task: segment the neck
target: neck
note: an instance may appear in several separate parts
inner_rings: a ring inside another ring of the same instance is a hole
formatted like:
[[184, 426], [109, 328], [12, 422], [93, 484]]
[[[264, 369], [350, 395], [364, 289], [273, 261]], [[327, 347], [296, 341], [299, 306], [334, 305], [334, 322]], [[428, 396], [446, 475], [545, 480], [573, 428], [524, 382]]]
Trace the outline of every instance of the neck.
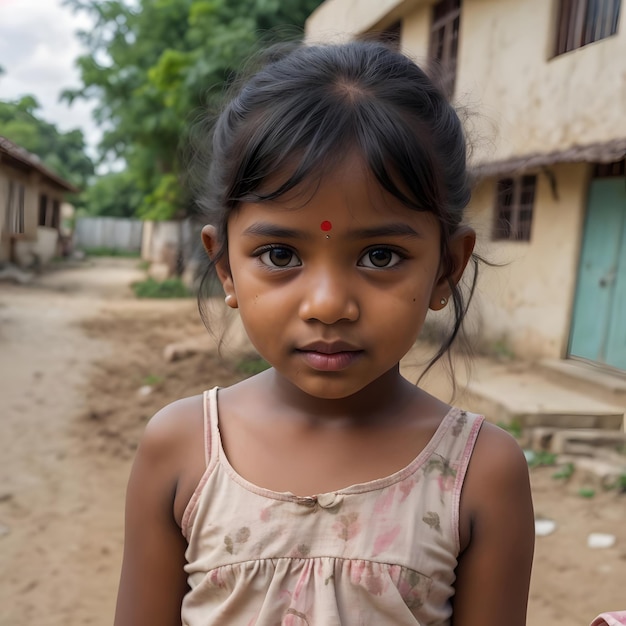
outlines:
[[314, 397], [304, 392], [272, 368], [260, 375], [264, 378], [263, 382], [268, 392], [280, 399], [280, 404], [291, 417], [298, 417], [314, 427], [332, 426], [336, 427], [373, 426], [383, 422], [388, 425], [389, 416], [400, 416], [420, 390], [400, 375], [399, 366], [396, 366], [361, 390], [354, 394], [343, 398], [333, 399]]

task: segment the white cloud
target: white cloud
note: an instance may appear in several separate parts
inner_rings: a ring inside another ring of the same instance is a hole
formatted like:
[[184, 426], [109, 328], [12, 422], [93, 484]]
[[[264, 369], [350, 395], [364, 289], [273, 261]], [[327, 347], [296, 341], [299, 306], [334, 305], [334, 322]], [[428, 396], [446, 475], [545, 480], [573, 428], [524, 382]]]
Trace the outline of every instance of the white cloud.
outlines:
[[66, 103], [59, 103], [59, 95], [65, 89], [80, 86], [79, 72], [74, 66], [74, 61], [83, 51], [81, 44], [75, 34], [77, 30], [90, 28], [89, 17], [83, 13], [75, 14], [59, 0], [0, 0], [0, 66], [6, 71], [0, 78], [0, 99], [15, 99], [28, 94], [34, 95], [41, 104], [41, 116], [48, 121], [57, 124], [60, 130], [67, 131], [78, 127], [82, 129], [90, 146], [94, 146], [98, 141], [100, 133], [91, 119], [92, 104], [77, 100], [70, 108]]

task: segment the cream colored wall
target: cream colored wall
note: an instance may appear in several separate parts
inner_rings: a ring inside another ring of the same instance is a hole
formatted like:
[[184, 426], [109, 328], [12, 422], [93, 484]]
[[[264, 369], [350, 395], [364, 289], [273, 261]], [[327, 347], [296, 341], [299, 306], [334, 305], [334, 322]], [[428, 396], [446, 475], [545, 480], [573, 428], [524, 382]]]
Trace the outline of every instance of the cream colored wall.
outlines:
[[313, 13], [308, 19], [305, 26], [306, 39], [313, 42], [332, 41], [347, 41], [363, 33], [373, 30], [382, 29], [391, 25], [418, 7], [435, 2], [437, 0], [325, 0]]
[[422, 3], [412, 8], [412, 10], [404, 15], [402, 22], [401, 39], [401, 46], [403, 51], [414, 59], [417, 63], [423, 63], [427, 61], [430, 35], [430, 30], [432, 15], [432, 8], [430, 4], [426, 3]]
[[[553, 58], [558, 0], [463, 0], [455, 101], [469, 113], [467, 124], [475, 162], [488, 162], [538, 152], [542, 153], [563, 150], [575, 145], [626, 138], [626, 11], [622, 10], [617, 35]], [[555, 165], [550, 168], [556, 178], [558, 199], [554, 198], [547, 175], [539, 173], [531, 242], [491, 242], [496, 180], [486, 180], [477, 187], [468, 213], [479, 233], [479, 250], [490, 260], [506, 265], [497, 268], [483, 267], [468, 327], [488, 343], [505, 342], [519, 357], [561, 357], [566, 356], [591, 165], [581, 163]], [[386, 24], [385, 12], [392, 6], [394, 20], [402, 16], [402, 49], [419, 62], [426, 59], [430, 34], [432, 1], [388, 2], [381, 0], [327, 0], [311, 18], [306, 30], [310, 39], [321, 40], [325, 32], [345, 32], [348, 38]]]
[[476, 228], [479, 242], [477, 250], [489, 260], [504, 265], [496, 268], [482, 266], [474, 306], [469, 319], [472, 330], [481, 335], [488, 347], [501, 342], [512, 349], [517, 356], [532, 358], [538, 356], [556, 358], [565, 356], [569, 335], [570, 319], [576, 283], [580, 244], [591, 168], [585, 164], [562, 164], [549, 169], [554, 173], [558, 198], [554, 197], [549, 180], [545, 174], [538, 173], [536, 197], [530, 242], [511, 242], [491, 241], [495, 192], [495, 180], [487, 180], [480, 184], [475, 191], [468, 212], [468, 220]]
[[478, 135], [486, 140], [478, 147], [476, 161], [488, 161], [536, 152], [547, 152], [566, 149], [574, 145], [608, 141], [615, 138], [626, 138], [626, 116], [623, 111], [626, 100], [626, 10], [621, 11], [618, 34], [554, 58], [557, 0], [466, 0], [463, 4], [457, 86], [457, 100], [464, 104], [470, 102], [478, 110]]
[[[626, 100], [626, 10], [621, 10], [618, 34], [557, 57], [553, 56], [555, 41], [558, 0], [463, 0], [455, 101], [476, 112], [472, 120], [472, 135], [475, 145], [474, 158], [476, 162], [493, 161], [536, 152], [548, 152], [566, 149], [574, 145], [603, 142], [616, 138], [626, 138], [626, 116], [623, 111]], [[307, 21], [306, 32], [310, 41], [345, 40], [365, 32], [382, 28], [402, 17], [402, 48], [418, 61], [425, 59], [428, 47], [432, 0], [326, 0]]]

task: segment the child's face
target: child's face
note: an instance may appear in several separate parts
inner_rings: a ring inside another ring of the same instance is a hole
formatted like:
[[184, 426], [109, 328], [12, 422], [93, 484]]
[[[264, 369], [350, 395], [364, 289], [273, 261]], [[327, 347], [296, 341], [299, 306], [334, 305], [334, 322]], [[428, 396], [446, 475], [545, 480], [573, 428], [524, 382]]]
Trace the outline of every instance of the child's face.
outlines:
[[429, 213], [410, 210], [381, 188], [357, 156], [351, 156], [323, 179], [315, 192], [301, 193], [272, 202], [243, 204], [228, 222], [228, 254], [230, 269], [223, 262], [218, 268], [226, 293], [234, 296], [249, 337], [259, 352], [280, 374], [306, 393], [319, 398], [342, 398], [356, 393], [395, 367], [414, 343], [422, 327], [428, 308], [441, 308], [440, 299], [449, 296], [449, 287], [440, 274], [440, 231], [435, 217]]

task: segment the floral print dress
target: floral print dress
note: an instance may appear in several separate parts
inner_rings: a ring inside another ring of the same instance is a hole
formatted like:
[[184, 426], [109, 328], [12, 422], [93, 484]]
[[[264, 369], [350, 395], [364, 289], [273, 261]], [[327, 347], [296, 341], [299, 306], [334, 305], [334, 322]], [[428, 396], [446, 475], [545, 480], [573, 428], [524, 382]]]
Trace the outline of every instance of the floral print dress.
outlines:
[[299, 497], [287, 492], [275, 492], [255, 486], [236, 473], [224, 455], [218, 427], [217, 388], [205, 393], [206, 471], [185, 511], [182, 530], [188, 542], [186, 570], [190, 588], [181, 605], [183, 626], [233, 625], [238, 626], [319, 626], [444, 625], [450, 622], [455, 567], [459, 550], [459, 501], [465, 473], [483, 418], [454, 408], [446, 415], [428, 445], [407, 467], [387, 477], [310, 497]]

